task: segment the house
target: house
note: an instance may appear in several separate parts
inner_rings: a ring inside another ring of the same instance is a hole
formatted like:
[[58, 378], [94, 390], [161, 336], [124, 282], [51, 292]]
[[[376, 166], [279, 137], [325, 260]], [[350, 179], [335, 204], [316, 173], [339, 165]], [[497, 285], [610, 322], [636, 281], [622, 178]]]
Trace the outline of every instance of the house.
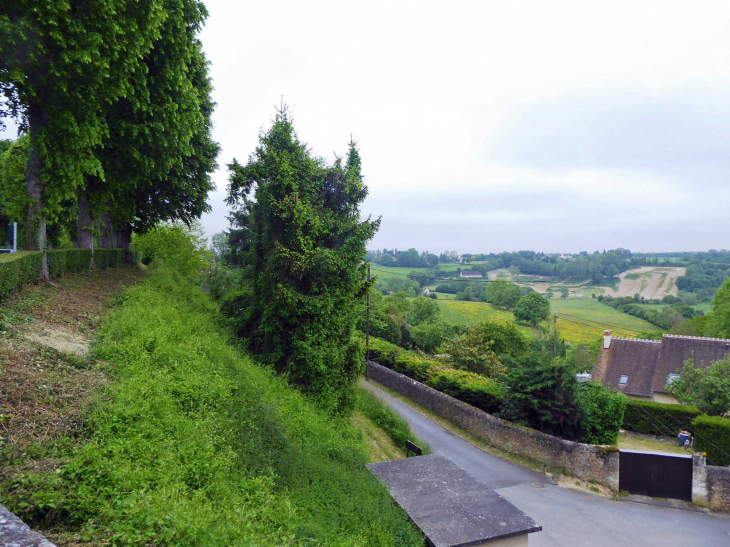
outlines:
[[708, 367], [711, 363], [727, 356], [730, 352], [730, 340], [676, 335], [664, 335], [661, 341], [611, 337], [611, 331], [605, 331], [602, 349], [599, 353], [592, 375], [592, 379], [618, 390], [635, 399], [651, 400], [663, 403], [677, 404], [677, 400], [669, 394], [666, 388], [667, 384], [678, 378], [686, 360], [693, 358], [696, 366]]
[[480, 278], [482, 277], [482, 273], [478, 271], [472, 270], [462, 270], [460, 273], [460, 277], [467, 278]]

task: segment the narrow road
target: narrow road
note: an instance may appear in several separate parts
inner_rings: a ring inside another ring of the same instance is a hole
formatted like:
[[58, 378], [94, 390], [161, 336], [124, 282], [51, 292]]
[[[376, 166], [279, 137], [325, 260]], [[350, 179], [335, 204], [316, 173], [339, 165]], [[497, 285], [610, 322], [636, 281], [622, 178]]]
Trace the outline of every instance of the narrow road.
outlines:
[[530, 546], [571, 547], [585, 546], [596, 547], [621, 547], [625, 546], [648, 547], [730, 547], [730, 517], [614, 500], [555, 485], [543, 474], [492, 455], [473, 445], [367, 382], [361, 384], [372, 392], [407, 420], [413, 432], [429, 445], [434, 452], [446, 456], [481, 482], [496, 491], [543, 526], [543, 531], [530, 535]]

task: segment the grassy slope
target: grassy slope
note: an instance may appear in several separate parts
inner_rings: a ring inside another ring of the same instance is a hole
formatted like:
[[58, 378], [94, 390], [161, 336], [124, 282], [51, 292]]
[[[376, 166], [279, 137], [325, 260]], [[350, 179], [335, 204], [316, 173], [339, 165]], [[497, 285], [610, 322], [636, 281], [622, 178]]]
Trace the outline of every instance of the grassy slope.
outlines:
[[[493, 320], [501, 322], [514, 322], [515, 320], [512, 313], [504, 310], [500, 310], [489, 304], [481, 302], [473, 302], [450, 300], [437, 300], [440, 310], [439, 318], [447, 323], [464, 326], [489, 320]], [[520, 330], [527, 334], [530, 330], [529, 327], [519, 326]]]
[[143, 285], [126, 292], [117, 302], [124, 304], [105, 321], [95, 354], [111, 364], [117, 378], [91, 415], [87, 441], [64, 458], [68, 462], [56, 472], [32, 473], [13, 487], [3, 501], [31, 521], [59, 522], [66, 527], [85, 530], [90, 538], [115, 544], [238, 545], [308, 544], [345, 545], [422, 545], [422, 539], [384, 489], [364, 467], [365, 459], [361, 434], [347, 419], [329, 419], [281, 380], [247, 360], [218, 325], [215, 305], [197, 288], [170, 274], [157, 274]]
[[38, 251], [19, 251], [15, 253], [0, 253], [0, 263], [5, 262], [9, 262], [22, 257], [36, 253]]
[[[619, 311], [601, 303], [597, 299], [553, 298], [551, 302], [551, 312], [558, 311], [558, 330], [564, 337], [568, 341], [582, 344], [591, 343], [602, 336], [604, 329], [612, 330], [614, 336], [635, 337], [641, 332], [652, 332], [662, 330], [651, 323]], [[573, 322], [559, 320], [562, 314], [572, 321], [582, 321], [586, 324], [580, 325]], [[591, 321], [595, 323], [586, 322]]]

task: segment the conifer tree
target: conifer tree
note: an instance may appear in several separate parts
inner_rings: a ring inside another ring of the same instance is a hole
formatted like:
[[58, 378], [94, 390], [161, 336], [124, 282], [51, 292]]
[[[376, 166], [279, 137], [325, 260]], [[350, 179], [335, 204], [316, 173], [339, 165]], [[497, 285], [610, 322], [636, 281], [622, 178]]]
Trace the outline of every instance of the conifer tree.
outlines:
[[358, 304], [370, 288], [364, 263], [365, 246], [378, 229], [380, 220], [360, 219], [360, 205], [368, 194], [361, 172], [361, 162], [355, 142], [351, 140], [345, 166], [338, 158], [332, 166], [312, 155], [305, 144], [299, 141], [286, 107], [281, 107], [270, 130], [260, 136], [259, 145], [245, 166], [234, 160], [230, 166], [229, 203], [245, 204], [239, 213], [245, 216], [250, 245], [247, 261], [247, 293], [244, 299], [239, 332], [253, 352], [318, 400], [328, 411], [347, 412], [352, 408], [354, 384], [364, 368], [362, 351], [352, 337]]

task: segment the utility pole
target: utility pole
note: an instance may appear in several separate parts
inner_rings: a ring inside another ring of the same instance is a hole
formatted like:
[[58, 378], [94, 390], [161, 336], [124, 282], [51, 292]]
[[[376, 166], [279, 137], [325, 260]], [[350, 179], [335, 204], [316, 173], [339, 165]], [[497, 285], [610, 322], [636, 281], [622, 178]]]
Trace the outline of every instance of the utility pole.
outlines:
[[367, 276], [368, 284], [367, 302], [366, 319], [366, 368], [365, 375], [367, 380], [368, 376], [367, 368], [369, 365], [369, 342], [370, 320], [370, 295], [371, 287], [369, 286], [371, 277], [370, 270], [370, 264], [368, 261], [368, 278]]
[[557, 311], [554, 311], [554, 337], [553, 335], [554, 341], [554, 355], [556, 358], [557, 354]]

